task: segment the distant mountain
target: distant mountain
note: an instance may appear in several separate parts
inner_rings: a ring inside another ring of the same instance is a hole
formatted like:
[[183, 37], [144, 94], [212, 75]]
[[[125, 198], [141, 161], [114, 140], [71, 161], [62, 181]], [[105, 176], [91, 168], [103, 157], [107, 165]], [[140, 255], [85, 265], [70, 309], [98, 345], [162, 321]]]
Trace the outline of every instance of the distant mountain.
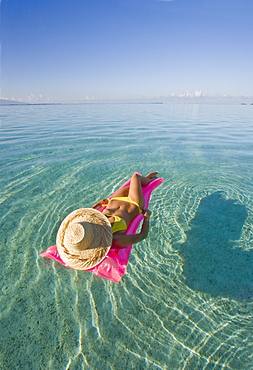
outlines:
[[29, 104], [27, 103], [26, 103], [18, 101], [11, 100], [5, 99], [1, 99], [0, 97], [0, 105], [16, 105]]

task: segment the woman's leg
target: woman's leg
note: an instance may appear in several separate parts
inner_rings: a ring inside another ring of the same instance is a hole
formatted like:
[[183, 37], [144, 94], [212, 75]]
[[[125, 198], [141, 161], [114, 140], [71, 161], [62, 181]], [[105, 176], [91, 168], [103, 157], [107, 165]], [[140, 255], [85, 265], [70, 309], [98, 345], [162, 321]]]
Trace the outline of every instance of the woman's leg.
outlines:
[[138, 203], [141, 209], [143, 209], [145, 204], [145, 202], [142, 191], [142, 186], [145, 186], [156, 178], [157, 171], [156, 171], [149, 174], [145, 177], [141, 176], [137, 174], [133, 174], [130, 184], [129, 189], [128, 196], [134, 201]]
[[133, 174], [131, 179], [130, 181], [130, 185], [118, 190], [114, 195], [114, 197], [125, 197], [129, 196], [130, 198], [139, 204], [141, 209], [144, 207], [144, 200], [142, 192], [141, 187], [147, 185], [147, 184], [155, 179], [158, 172], [156, 171], [152, 172], [145, 177], [135, 174]]

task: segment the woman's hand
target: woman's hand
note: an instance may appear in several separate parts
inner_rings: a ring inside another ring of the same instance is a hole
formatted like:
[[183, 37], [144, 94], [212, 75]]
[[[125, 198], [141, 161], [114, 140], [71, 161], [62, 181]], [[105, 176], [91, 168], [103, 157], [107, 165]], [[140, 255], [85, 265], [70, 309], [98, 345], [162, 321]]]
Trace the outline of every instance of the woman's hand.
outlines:
[[103, 205], [104, 204], [108, 204], [109, 200], [108, 198], [104, 199], [103, 199], [99, 201], [94, 205], [90, 208], [93, 208], [95, 209]]
[[131, 245], [139, 242], [147, 238], [149, 229], [149, 220], [151, 213], [148, 208], [142, 211], [144, 212], [143, 213], [144, 219], [142, 225], [142, 227], [140, 233], [134, 234], [124, 235], [116, 234], [118, 233], [113, 234], [113, 247], [116, 248], [125, 248]]
[[151, 211], [148, 209], [144, 209], [143, 212], [142, 211], [144, 217], [146, 218], [150, 218], [151, 214]]

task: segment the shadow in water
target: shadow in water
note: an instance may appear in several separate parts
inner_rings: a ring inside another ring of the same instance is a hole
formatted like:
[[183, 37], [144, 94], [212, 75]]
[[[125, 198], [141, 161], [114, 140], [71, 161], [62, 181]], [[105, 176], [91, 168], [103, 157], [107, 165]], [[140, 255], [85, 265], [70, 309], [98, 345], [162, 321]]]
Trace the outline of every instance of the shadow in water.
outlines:
[[202, 199], [196, 215], [191, 222], [186, 241], [180, 248], [180, 253], [184, 261], [183, 273], [186, 279], [186, 284], [194, 290], [208, 293], [214, 296], [218, 296], [227, 297], [239, 300], [253, 300], [253, 251], [244, 251], [237, 247], [236, 241], [240, 238], [243, 225], [247, 217], [246, 207], [237, 203], [233, 200], [227, 200], [223, 197], [221, 192], [217, 192]]

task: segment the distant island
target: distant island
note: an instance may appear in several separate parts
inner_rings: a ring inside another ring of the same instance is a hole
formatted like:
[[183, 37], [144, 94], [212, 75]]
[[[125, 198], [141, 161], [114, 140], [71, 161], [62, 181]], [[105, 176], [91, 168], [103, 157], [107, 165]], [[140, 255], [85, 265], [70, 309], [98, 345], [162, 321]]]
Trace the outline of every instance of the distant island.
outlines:
[[42, 103], [37, 103], [33, 102], [35, 103], [29, 102], [31, 103], [26, 102], [11, 100], [5, 99], [1, 99], [0, 97], [0, 105], [30, 105], [28, 106], [33, 105], [61, 105], [65, 103], [59, 103], [61, 102], [57, 103], [46, 103], [40, 102]]
[[79, 100], [62, 102], [25, 102], [7, 99], [0, 98], [0, 106], [21, 105], [65, 105], [96, 104], [200, 104], [235, 105], [253, 105], [253, 97], [235, 96], [211, 96], [205, 95], [207, 96], [160, 96], [159, 98], [155, 97], [140, 98], [104, 99]]
[[0, 99], [0, 105], [26, 105], [30, 103], [26, 103], [18, 101], [5, 99]]

